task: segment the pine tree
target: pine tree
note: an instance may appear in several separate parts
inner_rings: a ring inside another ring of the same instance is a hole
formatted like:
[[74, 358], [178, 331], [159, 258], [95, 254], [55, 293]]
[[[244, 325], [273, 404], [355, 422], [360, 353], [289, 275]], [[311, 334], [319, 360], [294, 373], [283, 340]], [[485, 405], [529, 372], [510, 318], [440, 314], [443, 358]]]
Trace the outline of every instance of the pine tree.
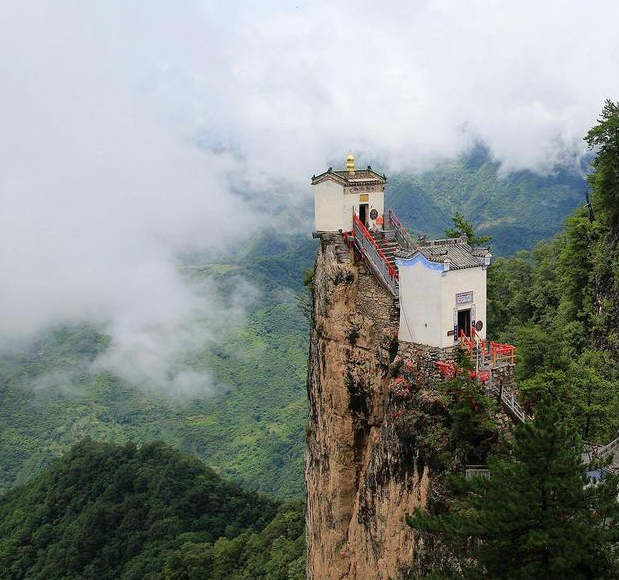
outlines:
[[617, 578], [618, 568], [614, 550], [617, 544], [617, 478], [610, 474], [597, 484], [592, 483], [586, 473], [592, 468], [581, 461], [582, 447], [575, 432], [567, 425], [547, 398], [538, 409], [536, 418], [516, 430], [514, 440], [505, 450], [489, 461], [491, 477], [461, 481], [463, 495], [444, 514], [432, 515], [418, 511], [407, 520], [412, 527], [436, 535], [457, 554], [459, 565], [448, 577], [501, 580], [585, 580]]
[[463, 234], [467, 236], [469, 244], [473, 246], [479, 246], [489, 242], [492, 238], [489, 236], [480, 236], [476, 235], [473, 224], [465, 219], [460, 212], [456, 212], [451, 219], [454, 227], [446, 230], [445, 232], [446, 236], [452, 238], [459, 237]]
[[585, 135], [585, 140], [591, 149], [597, 149], [597, 154], [592, 164], [593, 172], [589, 175], [588, 180], [593, 192], [593, 204], [595, 213], [606, 227], [610, 228], [613, 242], [617, 242], [619, 238], [619, 104], [610, 100], [606, 100], [597, 124]]
[[595, 240], [592, 240], [591, 251], [593, 268], [592, 317], [592, 333], [594, 346], [599, 349], [608, 351], [617, 357], [619, 353], [619, 332], [616, 327], [616, 321], [619, 316], [619, 183], [619, 104], [607, 100], [596, 125], [587, 133], [585, 140], [591, 149], [595, 149], [597, 153], [591, 165], [593, 171], [589, 174], [588, 179], [592, 192], [592, 212], [595, 216]]

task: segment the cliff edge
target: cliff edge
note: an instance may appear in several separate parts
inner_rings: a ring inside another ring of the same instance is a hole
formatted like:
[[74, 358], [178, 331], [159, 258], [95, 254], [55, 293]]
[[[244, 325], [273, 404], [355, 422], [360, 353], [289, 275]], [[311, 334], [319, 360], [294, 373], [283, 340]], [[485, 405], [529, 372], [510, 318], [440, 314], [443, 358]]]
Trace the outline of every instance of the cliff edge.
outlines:
[[307, 389], [310, 407], [305, 470], [307, 495], [308, 580], [371, 580], [396, 578], [414, 565], [416, 548], [413, 532], [406, 524], [405, 515], [418, 506], [426, 506], [431, 489], [428, 466], [421, 461], [413, 438], [408, 438], [396, 429], [398, 413], [389, 405], [390, 391], [398, 380], [398, 319], [398, 304], [377, 281], [357, 252], [349, 250], [340, 234], [322, 234], [317, 254], [313, 284], [313, 322], [311, 332]]

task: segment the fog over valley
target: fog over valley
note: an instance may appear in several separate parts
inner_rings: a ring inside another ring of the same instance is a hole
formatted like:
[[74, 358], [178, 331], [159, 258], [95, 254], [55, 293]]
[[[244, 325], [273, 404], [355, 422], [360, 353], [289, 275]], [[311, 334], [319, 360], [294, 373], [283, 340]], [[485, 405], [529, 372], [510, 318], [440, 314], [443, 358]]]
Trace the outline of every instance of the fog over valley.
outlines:
[[352, 149], [360, 165], [371, 162], [386, 172], [419, 173], [484, 143], [503, 176], [524, 169], [550, 176], [561, 165], [579, 170], [584, 148], [582, 137], [605, 97], [618, 91], [619, 42], [612, 19], [596, 19], [586, 4], [524, 1], [510, 7], [498, 2], [392, 2], [388, 7], [369, 2], [229, 2], [113, 1], [92, 5], [70, 0], [53, 3], [25, 0], [0, 6], [0, 66], [4, 84], [0, 96], [0, 202], [0, 349], [5, 352], [26, 347], [39, 333], [55, 325], [90, 322], [112, 336], [111, 347], [94, 362], [96, 369], [109, 369], [132, 381], [180, 391], [211, 392], [209, 373], [184, 367], [184, 355], [215, 339], [231, 319], [241, 324], [245, 310], [257, 296], [251, 280], [241, 279], [225, 301], [205, 276], [188, 284], [179, 266], [179, 254], [222, 256], [245, 243], [284, 209], [289, 217], [275, 226], [307, 237], [311, 228], [297, 217], [308, 215], [311, 199], [308, 177], [342, 161]]

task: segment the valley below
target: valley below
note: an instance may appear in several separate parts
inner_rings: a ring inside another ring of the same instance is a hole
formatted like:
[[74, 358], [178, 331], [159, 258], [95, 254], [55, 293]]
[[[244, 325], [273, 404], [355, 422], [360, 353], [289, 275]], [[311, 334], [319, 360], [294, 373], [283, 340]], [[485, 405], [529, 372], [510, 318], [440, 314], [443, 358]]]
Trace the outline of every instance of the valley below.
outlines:
[[[93, 371], [90, 363], [110, 345], [105, 332], [88, 325], [50, 329], [28, 348], [0, 357], [0, 492], [25, 482], [83, 437], [115, 443], [161, 441], [199, 457], [218, 472], [250, 489], [269, 493], [283, 499], [303, 496], [303, 459], [307, 421], [306, 380], [309, 327], [303, 304], [307, 302], [307, 289], [303, 284], [304, 274], [313, 267], [316, 243], [310, 236], [311, 227], [297, 234], [280, 233], [275, 224], [293, 210], [281, 207], [279, 216], [234, 253], [186, 263], [183, 268], [188, 280], [208, 279], [223, 297], [233, 295], [240, 281], [251, 286], [256, 297], [247, 308], [245, 319], [226, 330], [217, 342], [209, 342], [191, 358], [190, 367], [210, 373], [213, 385], [207, 396], [174, 395], [143, 385], [134, 385], [112, 374]], [[485, 149], [480, 148], [472, 154], [420, 175], [394, 175], [388, 183], [387, 197], [413, 234], [442, 235], [456, 211], [475, 224], [480, 234], [491, 235], [493, 255], [506, 255], [528, 248], [559, 230], [565, 217], [583, 203], [584, 179], [563, 169], [543, 178], [526, 171], [502, 178]], [[302, 211], [300, 223], [312, 221]]]

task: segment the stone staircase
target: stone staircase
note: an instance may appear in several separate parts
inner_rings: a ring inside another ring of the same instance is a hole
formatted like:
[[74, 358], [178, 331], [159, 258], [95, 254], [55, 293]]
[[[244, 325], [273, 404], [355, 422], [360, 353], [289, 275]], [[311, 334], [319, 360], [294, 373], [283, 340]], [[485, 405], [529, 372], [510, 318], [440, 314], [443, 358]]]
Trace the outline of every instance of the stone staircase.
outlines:
[[383, 232], [374, 232], [373, 236], [377, 244], [381, 249], [390, 265], [395, 268], [396, 266], [395, 261], [395, 257], [396, 251], [400, 249], [400, 245], [398, 243], [395, 239], [387, 239]]

